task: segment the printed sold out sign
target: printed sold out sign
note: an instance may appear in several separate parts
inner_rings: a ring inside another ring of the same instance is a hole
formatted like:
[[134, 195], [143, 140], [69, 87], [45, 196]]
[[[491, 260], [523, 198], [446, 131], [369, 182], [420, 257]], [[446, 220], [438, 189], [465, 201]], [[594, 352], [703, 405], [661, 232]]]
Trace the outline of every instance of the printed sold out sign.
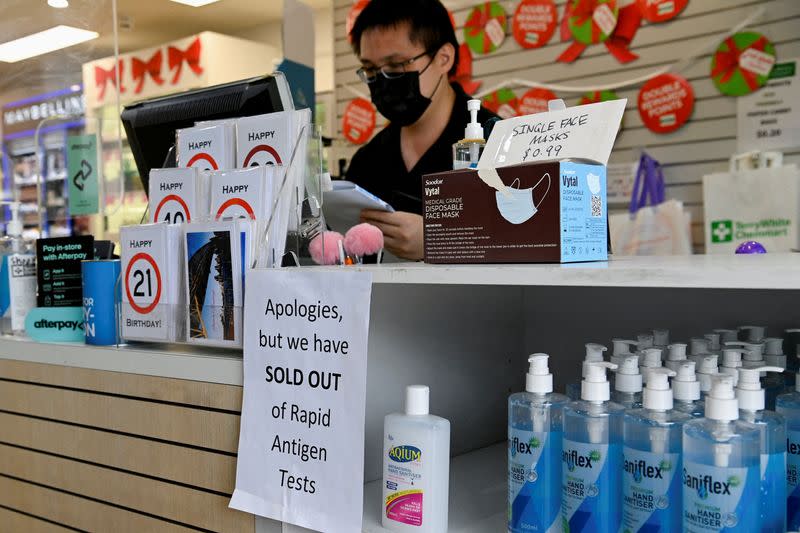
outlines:
[[363, 98], [356, 98], [349, 103], [346, 108], [344, 113], [342, 129], [345, 138], [352, 143], [358, 145], [363, 144], [370, 139], [375, 128], [376, 122], [376, 114], [371, 102]]
[[694, 95], [692, 87], [688, 81], [682, 77], [674, 74], [662, 74], [651, 79], [642, 86], [638, 96], [638, 107], [641, 118], [647, 128], [656, 133], [669, 133], [678, 129], [688, 120], [692, 113], [694, 102]]

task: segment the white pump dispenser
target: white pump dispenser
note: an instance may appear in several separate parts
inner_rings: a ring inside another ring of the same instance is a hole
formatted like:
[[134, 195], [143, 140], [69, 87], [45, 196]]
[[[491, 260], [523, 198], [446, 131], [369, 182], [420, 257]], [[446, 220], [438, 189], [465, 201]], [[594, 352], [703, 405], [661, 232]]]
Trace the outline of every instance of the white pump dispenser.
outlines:
[[719, 369], [719, 373], [729, 375], [733, 378], [735, 387], [738, 382], [739, 376], [738, 370], [742, 367], [742, 357], [748, 351], [738, 348], [724, 348], [722, 355], [722, 365]]
[[643, 383], [642, 375], [640, 374], [638, 365], [639, 357], [633, 353], [624, 357], [615, 372], [614, 389], [612, 396], [613, 401], [622, 405], [627, 409], [639, 408], [641, 405], [641, 398]]
[[529, 370], [526, 376], [526, 391], [531, 393], [540, 394], [546, 394], [553, 391], [553, 375], [549, 372], [548, 361], [548, 354], [538, 353], [528, 357], [529, 366]]
[[765, 338], [763, 341], [765, 345], [765, 351], [764, 360], [768, 366], [779, 367], [786, 369], [787, 361], [786, 355], [782, 354], [783, 346], [783, 338]]
[[718, 366], [718, 355], [708, 355], [702, 357], [699, 364], [696, 368], [696, 375], [700, 385], [701, 392], [706, 393], [712, 388], [712, 376], [719, 375]]
[[705, 338], [691, 338], [690, 341], [690, 352], [692, 356], [698, 356], [708, 354], [710, 353], [710, 341]]
[[669, 377], [676, 376], [676, 372], [664, 367], [650, 370], [650, 376], [647, 385], [644, 389], [643, 396], [643, 407], [646, 409], [665, 412], [673, 409], [673, 393], [669, 385]]
[[720, 342], [720, 334], [716, 333], [704, 334], [704, 338], [708, 341], [709, 345], [709, 349], [711, 353], [718, 353], [721, 347]]
[[667, 329], [653, 329], [653, 340], [654, 346], [659, 347], [665, 347], [669, 345], [670, 331]]
[[470, 114], [470, 121], [465, 129], [465, 140], [484, 140], [484, 135], [483, 126], [478, 121], [477, 116], [481, 106], [481, 101], [477, 99], [470, 99], [467, 103], [468, 110]]
[[743, 410], [754, 411], [760, 411], [765, 409], [765, 390], [761, 387], [760, 376], [761, 372], [782, 372], [783, 369], [779, 367], [764, 366], [752, 368], [739, 368], [739, 379], [736, 394], [739, 401], [739, 408]]
[[645, 349], [650, 348], [654, 346], [654, 335], [649, 333], [645, 333], [637, 335], [638, 348], [640, 352]]
[[596, 403], [601, 403], [610, 400], [610, 384], [607, 379], [606, 369], [616, 370], [618, 366], [612, 363], [601, 361], [599, 362], [592, 362], [585, 364], [585, 374], [582, 382], [581, 399], [585, 401]]
[[750, 368], [764, 366], [766, 364], [763, 356], [765, 345], [760, 342], [756, 343], [747, 343], [744, 345], [745, 351], [743, 354], [743, 367]]
[[677, 372], [680, 366], [687, 361], [686, 350], [688, 345], [681, 343], [673, 343], [668, 346], [668, 352], [663, 365], [670, 369]]
[[738, 337], [737, 336], [737, 331], [730, 329], [714, 329], [712, 333], [718, 334], [721, 345], [723, 345], [728, 342], [736, 341]]
[[610, 362], [621, 366], [624, 357], [633, 353], [630, 349], [633, 347], [638, 350], [638, 341], [627, 339], [612, 339], [613, 348], [612, 354], [610, 358]]
[[743, 335], [746, 341], [754, 343], [758, 343], [762, 341], [764, 337], [766, 327], [760, 326], [747, 325], [745, 326], [740, 326], [738, 329], [740, 334]]
[[[590, 363], [603, 361], [603, 354], [607, 349], [605, 346], [594, 343], [587, 343], [585, 346], [585, 357], [582, 366], [581, 378], [586, 377], [587, 365]], [[567, 396], [572, 400], [578, 400], [581, 396], [581, 383], [579, 382], [568, 383], [566, 390]]]
[[639, 361], [640, 365], [640, 372], [642, 376], [643, 383], [647, 383], [649, 371], [654, 368], [662, 367], [662, 361], [661, 359], [662, 353], [661, 349], [655, 348], [648, 348], [642, 351], [642, 356]]
[[695, 375], [695, 362], [689, 361], [682, 363], [676, 371], [676, 376], [672, 379], [673, 396], [676, 410], [686, 413], [694, 417], [698, 417], [703, 415], [703, 404], [699, 402], [701, 395], [700, 384]]

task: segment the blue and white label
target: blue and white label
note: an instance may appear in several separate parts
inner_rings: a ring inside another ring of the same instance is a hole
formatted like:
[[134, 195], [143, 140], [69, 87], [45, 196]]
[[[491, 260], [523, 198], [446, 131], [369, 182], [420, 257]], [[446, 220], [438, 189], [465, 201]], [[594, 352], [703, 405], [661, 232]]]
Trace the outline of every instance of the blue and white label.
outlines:
[[751, 533], [759, 530], [759, 505], [755, 504], [759, 499], [760, 471], [758, 464], [751, 467], [718, 467], [684, 461], [682, 476], [683, 490], [683, 531], [690, 533], [713, 532], [746, 532]]
[[659, 531], [679, 531], [682, 523], [681, 510], [681, 476], [676, 474], [681, 469], [681, 455], [677, 453], [663, 453], [659, 454], [637, 450], [626, 446], [623, 453], [623, 533], [629, 533]]
[[585, 532], [606, 533], [617, 533], [621, 522], [621, 504], [620, 500], [622, 447], [616, 444], [596, 444], [571, 441], [564, 438], [562, 454], [562, 530], [571, 533]]
[[787, 466], [786, 470], [787, 490], [788, 495], [787, 502], [787, 526], [789, 530], [797, 530], [800, 526], [800, 431], [795, 430], [787, 432]]
[[784, 533], [786, 529], [785, 519], [786, 485], [785, 477], [786, 469], [786, 453], [776, 453], [774, 454], [761, 454], [761, 484], [760, 488], [761, 494], [761, 533]]
[[545, 532], [550, 533], [561, 532], [560, 512], [561, 504], [561, 466], [562, 432], [534, 432], [511, 428], [509, 433], [508, 452], [508, 466], [509, 516], [508, 531], [513, 533], [534, 532]]
[[559, 185], [560, 196], [561, 250], [561, 262], [601, 260], [607, 260], [607, 214], [606, 167], [599, 165], [588, 165], [562, 161]]

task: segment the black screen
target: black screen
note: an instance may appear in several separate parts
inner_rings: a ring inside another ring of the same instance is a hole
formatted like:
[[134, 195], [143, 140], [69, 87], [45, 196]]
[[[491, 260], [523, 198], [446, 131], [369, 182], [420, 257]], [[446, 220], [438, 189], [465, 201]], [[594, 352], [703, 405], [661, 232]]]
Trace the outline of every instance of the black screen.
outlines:
[[146, 193], [148, 192], [149, 174], [150, 169], [163, 167], [175, 142], [176, 130], [194, 126], [197, 121], [215, 120], [263, 114], [285, 109], [280, 92], [278, 79], [271, 75], [154, 99], [126, 106], [121, 115], [126, 134]]

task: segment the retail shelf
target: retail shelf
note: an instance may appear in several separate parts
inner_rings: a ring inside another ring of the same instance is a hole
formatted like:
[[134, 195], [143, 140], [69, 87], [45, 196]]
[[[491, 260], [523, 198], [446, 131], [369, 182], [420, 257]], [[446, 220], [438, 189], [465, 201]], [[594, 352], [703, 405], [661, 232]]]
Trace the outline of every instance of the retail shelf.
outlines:
[[[506, 481], [506, 443], [501, 443], [453, 458], [450, 465], [449, 522], [448, 533], [476, 533], [497, 532], [506, 531], [507, 486]], [[382, 488], [380, 479], [364, 485], [364, 515], [362, 527], [363, 533], [390, 533], [381, 526], [381, 512]]]
[[[606, 262], [561, 264], [455, 265], [430, 265], [422, 263], [394, 263], [348, 267], [371, 273], [375, 284], [479, 285], [528, 286], [566, 286], [735, 289], [800, 290], [800, 253], [770, 253], [759, 255], [709, 255], [642, 257], [615, 257]], [[322, 270], [337, 270], [343, 267], [313, 267]]]

